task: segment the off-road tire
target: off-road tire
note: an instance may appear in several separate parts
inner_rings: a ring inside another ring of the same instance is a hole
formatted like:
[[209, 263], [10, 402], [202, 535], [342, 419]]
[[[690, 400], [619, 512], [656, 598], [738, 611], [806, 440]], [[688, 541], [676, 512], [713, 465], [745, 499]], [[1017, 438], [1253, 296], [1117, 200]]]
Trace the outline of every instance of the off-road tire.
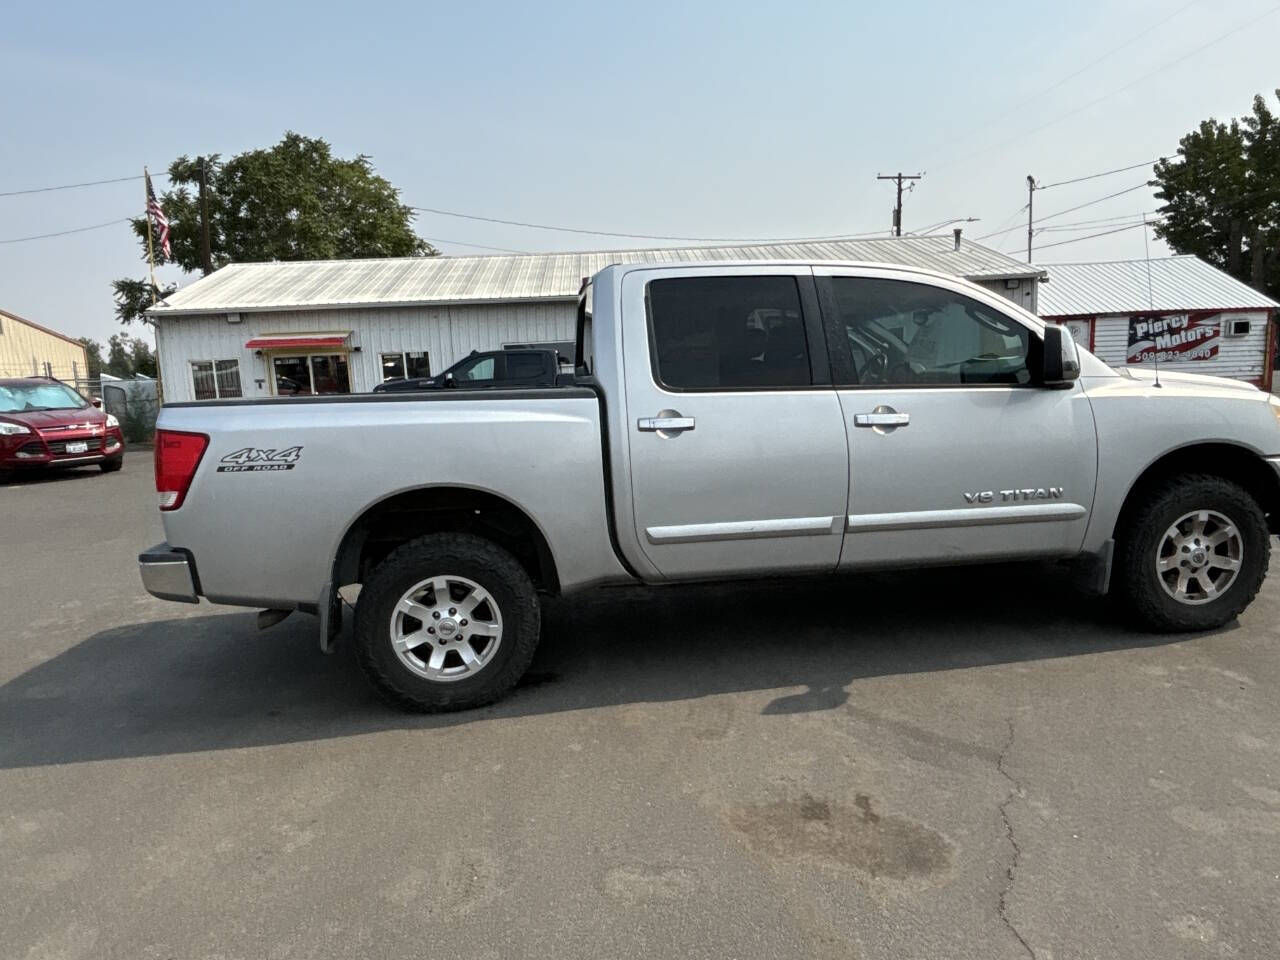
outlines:
[[[446, 533], [425, 536], [398, 547], [365, 579], [357, 602], [354, 624], [354, 642], [359, 664], [374, 688], [393, 706], [414, 712], [442, 712], [469, 709], [493, 703], [509, 692], [527, 670], [539, 642], [541, 606], [529, 575], [510, 553], [488, 540], [470, 534]], [[482, 586], [499, 605], [503, 625], [501, 642], [491, 660], [475, 676], [449, 682], [432, 681], [413, 672], [402, 662], [392, 646], [391, 619], [395, 607], [405, 592], [424, 579], [441, 575], [464, 577]]]
[[122, 469], [123, 465], [123, 457], [119, 457], [115, 459], [102, 461], [99, 465], [102, 472], [107, 473], [116, 472]]
[[[1217, 628], [1235, 619], [1254, 599], [1266, 574], [1270, 555], [1270, 540], [1266, 519], [1260, 506], [1248, 491], [1232, 481], [1210, 475], [1192, 474], [1173, 478], [1146, 494], [1145, 503], [1130, 514], [1118, 532], [1112, 579], [1112, 594], [1120, 605], [1120, 613], [1136, 627], [1157, 632], [1201, 631]], [[1156, 570], [1157, 552], [1168, 528], [1184, 514], [1203, 509], [1218, 511], [1237, 525], [1243, 545], [1243, 558], [1235, 580], [1214, 600], [1195, 606], [1176, 601], [1163, 587]]]

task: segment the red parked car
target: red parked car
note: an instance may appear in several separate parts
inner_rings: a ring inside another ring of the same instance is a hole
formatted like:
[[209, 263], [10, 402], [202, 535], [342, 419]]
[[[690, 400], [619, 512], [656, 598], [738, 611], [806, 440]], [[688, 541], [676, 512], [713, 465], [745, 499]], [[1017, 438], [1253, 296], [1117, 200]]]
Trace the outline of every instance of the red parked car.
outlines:
[[100, 410], [69, 386], [51, 378], [34, 377], [18, 379], [0, 379], [0, 482], [7, 480], [19, 469], [70, 467], [97, 464], [104, 473], [122, 468], [125, 443], [117, 418]]

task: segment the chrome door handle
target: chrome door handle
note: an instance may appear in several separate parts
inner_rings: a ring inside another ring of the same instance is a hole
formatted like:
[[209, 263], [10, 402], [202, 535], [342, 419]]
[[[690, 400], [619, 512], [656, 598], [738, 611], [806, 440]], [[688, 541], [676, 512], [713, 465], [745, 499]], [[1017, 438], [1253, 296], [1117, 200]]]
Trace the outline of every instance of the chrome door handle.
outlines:
[[637, 422], [637, 429], [646, 432], [669, 432], [676, 433], [687, 430], [694, 430], [696, 422], [694, 417], [667, 416], [660, 416], [649, 418], [640, 418]]
[[888, 427], [904, 427], [909, 425], [910, 418], [908, 413], [871, 412], [855, 414], [854, 419], [855, 427], [883, 428]]

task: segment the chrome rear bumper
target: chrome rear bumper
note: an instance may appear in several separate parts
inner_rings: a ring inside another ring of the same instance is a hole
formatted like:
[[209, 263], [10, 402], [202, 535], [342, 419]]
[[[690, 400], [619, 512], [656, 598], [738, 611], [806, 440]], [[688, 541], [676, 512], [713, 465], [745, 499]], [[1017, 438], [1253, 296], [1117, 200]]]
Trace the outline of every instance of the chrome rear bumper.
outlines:
[[160, 599], [191, 603], [198, 603], [199, 599], [193, 562], [189, 554], [172, 548], [166, 543], [161, 543], [140, 554], [138, 558], [141, 578], [147, 592]]

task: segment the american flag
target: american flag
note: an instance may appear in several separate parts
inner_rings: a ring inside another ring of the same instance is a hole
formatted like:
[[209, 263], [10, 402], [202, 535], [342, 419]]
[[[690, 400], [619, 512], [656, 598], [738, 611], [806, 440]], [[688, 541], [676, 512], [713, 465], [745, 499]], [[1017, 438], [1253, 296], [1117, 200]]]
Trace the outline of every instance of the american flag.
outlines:
[[144, 173], [146, 181], [147, 215], [153, 222], [157, 231], [161, 250], [165, 259], [171, 259], [171, 252], [169, 222], [162, 209], [157, 199], [148, 173]]

